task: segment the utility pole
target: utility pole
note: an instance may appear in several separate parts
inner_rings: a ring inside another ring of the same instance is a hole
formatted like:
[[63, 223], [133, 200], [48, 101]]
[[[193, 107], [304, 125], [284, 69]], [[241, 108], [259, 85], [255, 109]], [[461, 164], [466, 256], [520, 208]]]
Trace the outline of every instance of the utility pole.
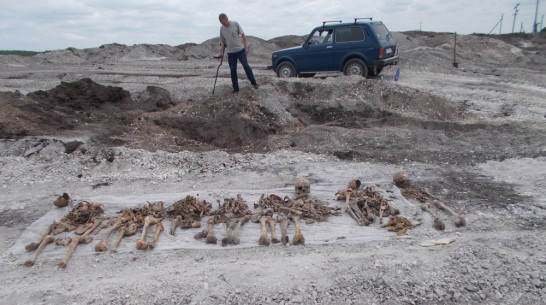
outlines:
[[514, 18], [513, 22], [512, 33], [514, 33], [515, 24], [517, 15], [519, 11], [518, 7], [520, 4], [521, 3], [517, 3], [514, 8]]
[[503, 23], [504, 13], [503, 15], [502, 13], [500, 22], [499, 35], [500, 35], [502, 31], [502, 27]]
[[533, 27], [533, 32], [534, 34], [538, 33], [537, 28], [538, 24], [537, 23], [538, 12], [539, 4], [539, 0], [537, 0], [536, 7], [535, 17]]

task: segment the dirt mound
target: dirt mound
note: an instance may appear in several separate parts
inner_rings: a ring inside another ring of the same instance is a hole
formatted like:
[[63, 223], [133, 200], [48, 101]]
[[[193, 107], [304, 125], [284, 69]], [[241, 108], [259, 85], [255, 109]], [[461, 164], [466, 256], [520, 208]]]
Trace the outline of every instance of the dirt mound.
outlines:
[[292, 47], [301, 46], [307, 37], [307, 35], [302, 36], [292, 35], [288, 35], [286, 36], [277, 37], [269, 40], [267, 41], [274, 44], [280, 49], [283, 49]]
[[87, 77], [78, 81], [70, 83], [64, 82], [52, 90], [31, 92], [28, 96], [33, 99], [42, 102], [67, 107], [76, 110], [92, 110], [100, 107], [106, 104], [122, 104], [130, 101], [130, 93], [118, 87], [106, 86], [99, 85]]

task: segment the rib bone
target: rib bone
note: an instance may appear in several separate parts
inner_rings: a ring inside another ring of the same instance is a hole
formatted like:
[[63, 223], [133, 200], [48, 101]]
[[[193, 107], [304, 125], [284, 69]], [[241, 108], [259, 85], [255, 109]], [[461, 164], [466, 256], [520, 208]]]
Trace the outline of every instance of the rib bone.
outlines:
[[54, 241], [54, 237], [51, 235], [49, 235], [44, 238], [43, 238], [32, 257], [27, 260], [24, 264], [25, 266], [29, 267], [34, 265], [37, 258], [40, 253], [46, 245]]
[[92, 226], [80, 236], [73, 237], [71, 241], [65, 257], [58, 265], [61, 268], [65, 268], [70, 257], [72, 253], [79, 243], [83, 242], [88, 244], [91, 240], [92, 242], [92, 237], [87, 236], [100, 225], [102, 221], [95, 218], [93, 218]]
[[122, 225], [122, 224], [121, 220], [116, 220], [116, 221], [111, 229], [95, 247], [95, 251], [97, 252], [101, 252], [109, 250], [107, 245], [109, 236]]

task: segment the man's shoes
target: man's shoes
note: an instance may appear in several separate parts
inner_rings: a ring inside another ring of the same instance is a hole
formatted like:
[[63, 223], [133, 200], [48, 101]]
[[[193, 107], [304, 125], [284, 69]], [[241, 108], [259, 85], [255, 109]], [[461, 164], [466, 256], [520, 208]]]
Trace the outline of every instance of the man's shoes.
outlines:
[[232, 93], [238, 93], [240, 91], [238, 90], [233, 90]]
[[255, 84], [253, 85], [254, 89], [258, 89], [259, 88], [259, 84]]

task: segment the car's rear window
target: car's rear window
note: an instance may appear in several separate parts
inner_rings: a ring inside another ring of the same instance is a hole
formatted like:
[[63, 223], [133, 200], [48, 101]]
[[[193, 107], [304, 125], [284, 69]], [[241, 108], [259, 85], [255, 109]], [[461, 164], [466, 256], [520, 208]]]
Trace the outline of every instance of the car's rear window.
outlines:
[[344, 28], [340, 28], [336, 29], [336, 42], [346, 42], [359, 41], [363, 41], [364, 39], [364, 33], [362, 28], [360, 27], [346, 27]]
[[378, 36], [380, 40], [386, 40], [390, 34], [388, 30], [383, 23], [375, 23], [377, 24], [373, 24], [373, 27]]

